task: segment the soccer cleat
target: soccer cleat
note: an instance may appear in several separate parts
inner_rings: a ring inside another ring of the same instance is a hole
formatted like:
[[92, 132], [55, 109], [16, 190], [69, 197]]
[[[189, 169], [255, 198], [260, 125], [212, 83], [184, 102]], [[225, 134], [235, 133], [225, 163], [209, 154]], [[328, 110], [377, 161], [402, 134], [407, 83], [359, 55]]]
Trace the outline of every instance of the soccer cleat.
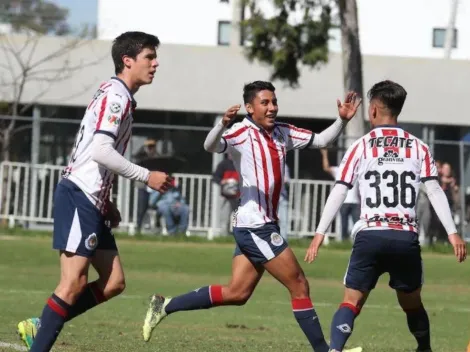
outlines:
[[166, 298], [162, 296], [158, 295], [153, 295], [150, 300], [149, 306], [147, 312], [143, 327], [143, 335], [144, 341], [148, 342], [150, 340], [153, 329], [168, 315], [165, 311], [165, 308], [171, 300], [171, 298]]
[[349, 349], [344, 349], [343, 352], [362, 352], [362, 347], [355, 347], [357, 348]]
[[34, 341], [35, 337], [40, 326], [40, 319], [38, 318], [32, 318], [19, 322], [17, 328], [17, 332], [20, 338], [24, 343], [26, 346], [28, 350], [30, 350]]

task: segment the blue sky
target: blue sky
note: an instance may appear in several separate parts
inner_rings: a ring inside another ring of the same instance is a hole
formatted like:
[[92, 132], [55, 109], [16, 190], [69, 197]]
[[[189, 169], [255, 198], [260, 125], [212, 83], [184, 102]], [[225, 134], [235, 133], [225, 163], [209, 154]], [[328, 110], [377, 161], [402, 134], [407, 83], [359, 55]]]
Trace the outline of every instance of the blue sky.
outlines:
[[68, 21], [72, 28], [77, 28], [84, 24], [88, 24], [95, 25], [97, 21], [97, 0], [51, 0], [55, 3], [61, 6], [69, 9], [69, 19]]

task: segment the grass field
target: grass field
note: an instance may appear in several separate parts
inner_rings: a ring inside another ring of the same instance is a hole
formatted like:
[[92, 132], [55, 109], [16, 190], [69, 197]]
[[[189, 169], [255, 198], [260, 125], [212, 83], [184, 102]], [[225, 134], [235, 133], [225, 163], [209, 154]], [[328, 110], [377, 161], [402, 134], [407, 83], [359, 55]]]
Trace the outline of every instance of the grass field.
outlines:
[[[229, 278], [233, 244], [220, 243], [156, 241], [118, 238], [118, 242], [127, 277], [127, 289], [123, 295], [89, 312], [66, 325], [56, 344], [55, 351], [169, 351], [311, 351], [293, 316], [287, 291], [268, 275], [263, 278], [251, 300], [243, 307], [223, 307], [197, 312], [184, 312], [173, 315], [165, 320], [149, 343], [144, 343], [141, 338], [141, 329], [148, 297], [153, 291], [166, 295], [175, 295], [209, 284], [226, 283]], [[58, 255], [51, 249], [50, 238], [39, 236], [0, 236], [0, 351], [14, 351], [6, 343], [18, 344], [15, 329], [17, 322], [25, 318], [39, 315], [46, 300], [59, 280]], [[435, 352], [464, 352], [470, 336], [470, 263], [458, 264], [451, 254], [424, 253], [425, 281], [424, 298], [431, 320], [433, 348]], [[405, 315], [397, 306], [394, 292], [387, 287], [388, 277], [384, 276], [357, 321], [349, 346], [363, 346], [365, 352], [383, 352], [414, 351], [415, 343], [407, 328]], [[311, 265], [303, 265], [310, 282], [312, 294], [325, 334], [329, 336], [331, 318], [342, 297], [342, 281], [349, 254], [348, 250], [323, 248], [317, 262]], [[305, 248], [293, 247], [299, 258], [303, 258]]]

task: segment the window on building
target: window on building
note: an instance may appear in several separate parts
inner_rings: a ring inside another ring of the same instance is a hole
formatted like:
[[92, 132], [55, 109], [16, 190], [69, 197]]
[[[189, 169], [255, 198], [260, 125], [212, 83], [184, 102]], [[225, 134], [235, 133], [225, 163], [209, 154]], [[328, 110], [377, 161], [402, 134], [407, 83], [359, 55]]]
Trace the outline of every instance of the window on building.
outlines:
[[231, 23], [232, 22], [226, 21], [219, 21], [218, 24], [218, 45], [229, 45], [230, 43]]
[[[446, 28], [434, 28], [433, 31], [433, 47], [436, 48], [444, 48], [445, 44], [446, 32]], [[453, 48], [457, 48], [457, 38], [458, 30], [454, 28], [452, 47]]]

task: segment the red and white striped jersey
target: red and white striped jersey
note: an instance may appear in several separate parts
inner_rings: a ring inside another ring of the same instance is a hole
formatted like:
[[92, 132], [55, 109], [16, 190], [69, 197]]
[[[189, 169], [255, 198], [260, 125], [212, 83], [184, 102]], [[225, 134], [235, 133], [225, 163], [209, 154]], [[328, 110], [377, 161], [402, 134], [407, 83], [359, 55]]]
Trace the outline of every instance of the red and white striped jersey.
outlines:
[[390, 228], [401, 230], [418, 232], [418, 225], [416, 217], [416, 206], [420, 183], [430, 179], [437, 179], [437, 171], [434, 160], [428, 146], [419, 139], [397, 126], [379, 126], [358, 140], [349, 148], [342, 161], [336, 182], [351, 186], [358, 182], [361, 201], [361, 221], [366, 223], [368, 228]]
[[87, 108], [81, 123], [69, 161], [68, 165], [61, 175], [75, 183], [103, 213], [105, 204], [104, 200], [108, 200], [114, 176], [112, 172], [102, 167], [91, 159], [91, 143], [95, 133], [103, 133], [115, 139], [115, 150], [124, 156], [131, 133], [133, 119], [132, 114], [136, 104], [126, 85], [118, 77], [113, 77], [108, 81], [101, 84]]
[[240, 204], [235, 215], [234, 226], [254, 228], [260, 227], [269, 222], [273, 222], [278, 220], [277, 214], [280, 195], [284, 181], [286, 157], [286, 152], [293, 149], [305, 148], [312, 143], [314, 136], [311, 131], [298, 128], [289, 124], [277, 123], [271, 135], [261, 128], [257, 126], [248, 115], [242, 122], [235, 124], [222, 135], [226, 143], [226, 149], [231, 155], [236, 169], [240, 176]]

